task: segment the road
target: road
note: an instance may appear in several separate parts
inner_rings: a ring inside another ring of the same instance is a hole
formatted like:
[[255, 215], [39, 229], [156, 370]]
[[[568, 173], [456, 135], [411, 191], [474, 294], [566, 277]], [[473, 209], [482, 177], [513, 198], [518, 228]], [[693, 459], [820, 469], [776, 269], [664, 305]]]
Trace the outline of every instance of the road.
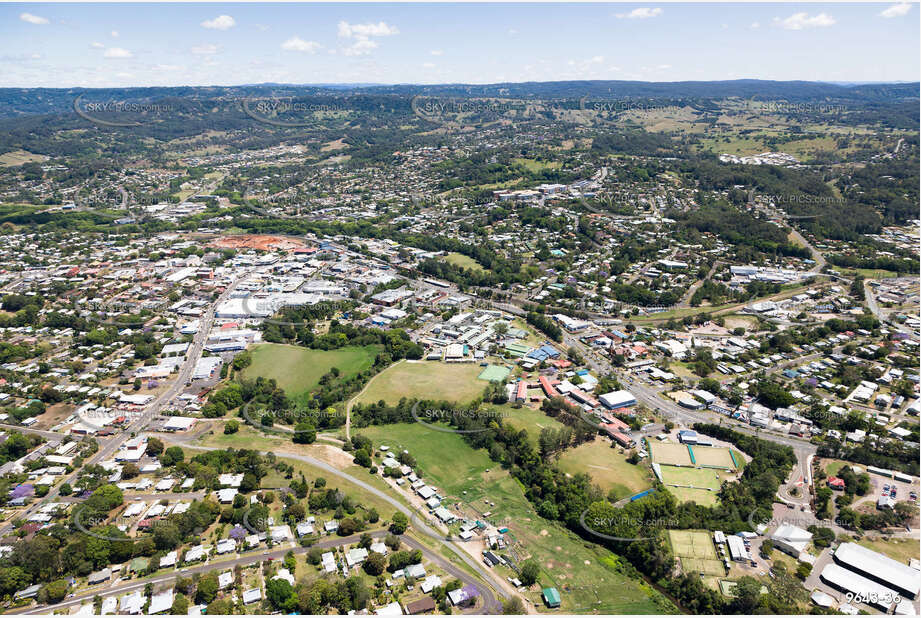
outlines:
[[29, 433], [41, 436], [47, 440], [51, 440], [60, 441], [67, 436], [65, 434], [56, 432], [36, 429], [20, 426], [0, 423], [0, 429], [16, 431], [22, 433]]
[[[609, 362], [579, 341], [577, 336], [564, 332], [564, 345], [576, 348], [590, 367], [601, 375], [615, 374], [624, 386], [636, 397], [637, 401], [673, 421], [679, 427], [688, 428], [696, 422], [721, 424], [727, 420], [725, 416], [708, 410], [690, 410], [680, 406], [672, 400], [664, 396], [655, 387], [612, 367]], [[810, 504], [810, 494], [808, 487], [811, 482], [810, 464], [818, 448], [806, 440], [784, 434], [759, 429], [739, 423], [727, 423], [733, 430], [766, 439], [792, 448], [797, 458], [797, 463], [788, 480], [789, 485], [781, 487], [779, 498], [799, 506]], [[792, 487], [798, 487], [800, 491], [799, 496], [795, 496], [791, 493]]]
[[[173, 583], [178, 576], [186, 577], [215, 570], [232, 570], [237, 566], [244, 566], [268, 560], [281, 560], [290, 550], [295, 554], [307, 553], [311, 548], [329, 549], [341, 547], [356, 543], [361, 539], [361, 533], [348, 537], [336, 538], [320, 541], [309, 547], [293, 546], [268, 551], [257, 550], [240, 555], [235, 558], [212, 563], [206, 562], [202, 564], [172, 571], [168, 574], [139, 579], [108, 587], [97, 587], [90, 591], [83, 592], [59, 604], [42, 606], [18, 612], [22, 614], [48, 614], [93, 600], [95, 596], [115, 596], [142, 589], [151, 584], [156, 588], [158, 584]], [[427, 559], [467, 585], [473, 585], [482, 593], [483, 605], [478, 608], [470, 609], [469, 613], [487, 613], [483, 610], [502, 610], [492, 593], [464, 571], [451, 563], [415, 539], [402, 534], [401, 541], [412, 549], [419, 549]], [[369, 532], [372, 538], [381, 538], [387, 535], [387, 530]]]
[[[99, 450], [86, 462], [85, 466], [95, 465], [112, 457], [120, 446], [133, 435], [143, 430], [156, 415], [176, 396], [185, 388], [186, 382], [190, 379], [207, 339], [214, 316], [215, 307], [225, 300], [231, 293], [235, 284], [231, 284], [201, 318], [199, 331], [195, 335], [184, 362], [177, 376], [168, 388], [154, 399], [134, 422], [116, 437], [106, 441], [101, 441]], [[59, 495], [61, 486], [65, 483], [73, 486], [81, 471], [78, 468], [47, 494], [43, 500], [34, 503], [19, 515], [19, 519], [26, 520], [45, 504], [56, 501]], [[0, 536], [8, 534], [13, 528], [11, 521], [0, 528]], [[92, 426], [92, 422], [82, 421]]]
[[[385, 501], [412, 520], [413, 527], [419, 532], [436, 540], [460, 558], [482, 578], [485, 582], [489, 582], [503, 599], [507, 599], [508, 595], [503, 589], [501, 584], [494, 581], [497, 575], [454, 544], [444, 539], [444, 535], [433, 529], [420, 520], [417, 513], [390, 495], [367, 483], [321, 460], [305, 455], [283, 453], [282, 457], [298, 460], [337, 476]], [[484, 592], [484, 597], [488, 597], [487, 607], [497, 611], [501, 609], [501, 605], [492, 590], [485, 590], [482, 584], [477, 588]], [[181, 444], [185, 448], [207, 451], [218, 450], [217, 448], [186, 444], [180, 439], [167, 438]], [[269, 454], [262, 451], [263, 455]]]

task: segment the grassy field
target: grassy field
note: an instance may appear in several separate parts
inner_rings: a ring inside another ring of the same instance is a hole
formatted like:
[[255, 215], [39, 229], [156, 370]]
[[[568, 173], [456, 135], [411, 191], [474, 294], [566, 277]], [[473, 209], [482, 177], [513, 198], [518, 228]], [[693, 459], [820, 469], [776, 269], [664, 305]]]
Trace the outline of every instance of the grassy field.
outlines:
[[901, 539], [895, 538], [887, 540], [879, 539], [870, 539], [865, 537], [860, 540], [858, 544], [885, 555], [904, 564], [908, 564], [910, 558], [921, 559], [921, 549], [917, 540], [909, 539]]
[[656, 440], [648, 440], [650, 451], [650, 455], [653, 462], [662, 464], [681, 465], [691, 466], [692, 464], [689, 452], [685, 445], [671, 442], [660, 442]]
[[475, 380], [482, 368], [473, 363], [422, 362], [404, 362], [393, 365], [374, 377], [366, 389], [357, 400], [357, 403], [373, 403], [381, 400], [393, 404], [398, 403], [401, 398], [427, 398], [458, 402], [469, 402], [482, 393], [488, 383]]
[[736, 469], [732, 457], [728, 448], [718, 447], [692, 447], [697, 465], [702, 466], [706, 465], [711, 466], [719, 466], [728, 469]]
[[557, 430], [565, 426], [558, 421], [544, 414], [541, 410], [523, 406], [517, 409], [508, 403], [500, 406], [489, 406], [490, 413], [496, 416], [500, 416], [503, 422], [518, 430], [526, 430], [530, 441], [536, 445], [542, 428]]
[[696, 488], [702, 488], [718, 490], [720, 486], [719, 474], [715, 470], [711, 469], [680, 467], [663, 465], [661, 467], [663, 482], [667, 485], [673, 485], [692, 486]]
[[534, 159], [520, 158], [512, 159], [512, 162], [520, 165], [531, 172], [540, 172], [549, 169], [556, 169], [560, 167], [561, 163], [556, 161], [539, 161]]
[[279, 386], [291, 397], [297, 399], [318, 386], [320, 378], [334, 367], [339, 369], [342, 377], [348, 377], [371, 367], [381, 346], [349, 347], [328, 351], [316, 350], [295, 346], [269, 343], [252, 347], [252, 364], [242, 372], [244, 378], [253, 378], [260, 376], [275, 379]]
[[[658, 613], [674, 610], [650, 587], [638, 580], [629, 578], [618, 571], [616, 556], [584, 541], [558, 524], [541, 518], [527, 500], [519, 483], [490, 459], [485, 451], [472, 449], [459, 435], [435, 431], [418, 424], [398, 424], [365, 428], [357, 432], [370, 438], [375, 446], [387, 445], [394, 449], [407, 449], [417, 460], [417, 468], [426, 480], [446, 495], [445, 506], [462, 516], [477, 516], [488, 510], [492, 512], [488, 520], [509, 526], [512, 547], [505, 554], [520, 562], [532, 556], [540, 565], [539, 586], [554, 586], [562, 593], [562, 607], [555, 613]], [[527, 595], [541, 612], [544, 607], [539, 598], [539, 587], [535, 586]]]
[[48, 159], [47, 156], [31, 153], [24, 150], [14, 150], [0, 155], [0, 167], [9, 167], [21, 165], [25, 163], [36, 162], [42, 162]]
[[474, 259], [460, 253], [452, 252], [446, 255], [444, 259], [449, 263], [457, 266], [479, 272], [484, 270], [482, 266]]
[[712, 492], [707, 490], [695, 489], [680, 487], [667, 487], [667, 490], [680, 502], [694, 502], [699, 505], [704, 506], [715, 506], [718, 502], [718, 497], [717, 492]]
[[645, 461], [635, 465], [627, 463], [625, 455], [621, 454], [617, 448], [612, 448], [606, 440], [597, 438], [592, 442], [583, 444], [574, 449], [567, 450], [558, 460], [559, 468], [568, 474], [587, 473], [592, 477], [593, 482], [606, 492], [613, 491], [618, 499], [628, 497], [652, 486], [654, 476]]

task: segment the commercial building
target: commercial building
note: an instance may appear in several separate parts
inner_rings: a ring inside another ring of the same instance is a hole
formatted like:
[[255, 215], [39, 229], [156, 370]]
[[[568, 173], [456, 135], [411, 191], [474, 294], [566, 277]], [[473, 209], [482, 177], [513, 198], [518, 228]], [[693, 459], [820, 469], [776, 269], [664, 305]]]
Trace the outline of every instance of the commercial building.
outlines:
[[857, 544], [848, 542], [841, 544], [835, 552], [834, 557], [835, 562], [859, 575], [879, 584], [887, 586], [897, 591], [904, 597], [915, 600], [921, 588], [921, 574], [916, 570], [891, 558]]
[[612, 409], [635, 406], [637, 402], [636, 398], [628, 391], [624, 390], [620, 390], [600, 395], [598, 398], [601, 403], [607, 408]]
[[812, 539], [813, 534], [799, 527], [789, 524], [783, 524], [772, 534], [771, 539], [775, 547], [797, 559], [806, 548]]

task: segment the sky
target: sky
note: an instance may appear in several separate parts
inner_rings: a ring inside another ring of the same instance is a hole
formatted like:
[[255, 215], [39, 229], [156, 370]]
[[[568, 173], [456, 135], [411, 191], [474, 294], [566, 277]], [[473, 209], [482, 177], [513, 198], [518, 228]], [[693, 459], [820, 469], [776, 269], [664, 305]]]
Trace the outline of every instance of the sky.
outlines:
[[919, 6], [914, 3], [665, 4], [263, 4], [225, 3], [189, 4], [0, 4], [0, 87], [98, 87], [224, 85], [263, 83], [483, 83], [596, 79], [658, 81], [756, 79], [838, 81], [919, 81]]

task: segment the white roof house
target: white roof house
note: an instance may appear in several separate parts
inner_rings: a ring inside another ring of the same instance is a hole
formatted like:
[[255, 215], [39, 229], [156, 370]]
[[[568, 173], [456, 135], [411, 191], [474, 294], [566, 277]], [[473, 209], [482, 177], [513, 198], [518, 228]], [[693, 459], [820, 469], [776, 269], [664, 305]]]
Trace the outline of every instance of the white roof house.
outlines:
[[184, 562], [190, 562], [199, 560], [205, 557], [205, 549], [202, 545], [198, 545], [193, 547], [186, 551], [184, 558]]
[[358, 547], [350, 549], [346, 552], [346, 558], [347, 566], [351, 568], [356, 565], [361, 564], [368, 557], [368, 550], [363, 548]]
[[233, 583], [233, 573], [230, 571], [226, 571], [219, 574], [218, 579], [218, 588], [222, 590], [230, 587]]
[[219, 475], [218, 480], [219, 484], [223, 487], [239, 487], [242, 482], [244, 475], [243, 473], [235, 474], [228, 474], [227, 473]]
[[280, 542], [293, 540], [293, 538], [290, 527], [287, 525], [279, 525], [269, 527], [269, 535], [273, 542]]
[[399, 602], [394, 601], [375, 610], [375, 615], [403, 615], [403, 611], [401, 606]]
[[783, 524], [770, 536], [774, 546], [796, 558], [799, 558], [800, 554], [805, 551], [811, 540], [813, 535], [806, 530], [791, 524]]
[[158, 594], [152, 596], [148, 610], [148, 614], [157, 614], [171, 609], [173, 603], [174, 597], [173, 589], [169, 589]]
[[146, 597], [141, 590], [138, 590], [122, 597], [119, 604], [119, 613], [133, 615], [140, 614], [143, 607], [146, 602]]

